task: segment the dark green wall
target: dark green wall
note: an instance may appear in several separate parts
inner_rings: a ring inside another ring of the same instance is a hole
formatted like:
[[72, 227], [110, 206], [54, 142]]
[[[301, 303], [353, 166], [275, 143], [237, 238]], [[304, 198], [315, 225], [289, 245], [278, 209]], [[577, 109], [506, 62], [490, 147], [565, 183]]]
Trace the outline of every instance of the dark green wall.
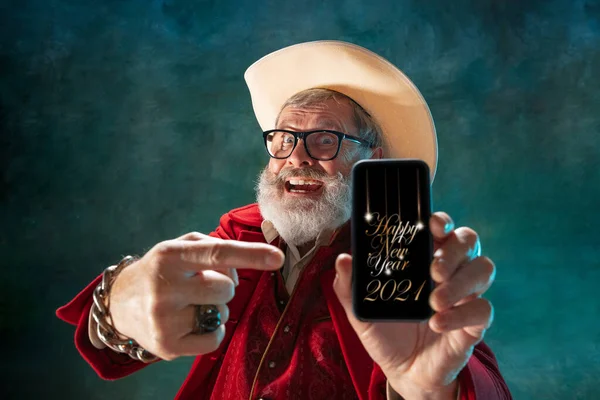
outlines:
[[356, 42], [388, 58], [412, 78], [428, 100], [437, 125], [440, 149], [439, 168], [434, 187], [434, 209], [448, 211], [460, 225], [472, 226], [481, 234], [484, 252], [497, 263], [497, 279], [488, 296], [495, 304], [496, 322], [485, 338], [498, 356], [500, 365], [516, 399], [600, 399], [600, 302], [597, 288], [600, 276], [600, 240], [598, 235], [600, 63], [600, 7], [597, 1], [564, 0], [548, 1], [327, 1], [284, 2], [247, 0], [191, 1], [0, 0], [0, 209], [1, 323], [3, 388], [11, 398], [135, 399], [172, 398], [191, 364], [191, 358], [157, 365], [118, 382], [102, 382], [82, 360], [72, 345], [73, 328], [53, 317], [54, 309], [69, 300], [105, 267], [119, 260], [123, 254], [142, 253], [158, 242], [194, 230], [209, 232], [227, 210], [253, 201], [254, 177], [267, 160], [242, 75], [246, 67], [262, 56], [281, 47], [308, 40], [335, 39]]

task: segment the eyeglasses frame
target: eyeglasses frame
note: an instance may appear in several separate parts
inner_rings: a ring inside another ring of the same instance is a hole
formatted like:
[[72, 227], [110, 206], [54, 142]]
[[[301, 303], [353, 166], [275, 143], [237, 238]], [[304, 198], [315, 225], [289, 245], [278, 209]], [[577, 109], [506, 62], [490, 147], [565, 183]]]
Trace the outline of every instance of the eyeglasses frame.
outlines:
[[[372, 148], [372, 144], [368, 141], [352, 135], [349, 135], [339, 131], [323, 129], [308, 131], [302, 131], [300, 132], [283, 129], [271, 129], [263, 132], [263, 140], [268, 153], [271, 158], [280, 159], [287, 159], [292, 155], [300, 139], [304, 142], [304, 146], [307, 153], [312, 159], [319, 161], [329, 161], [334, 159], [338, 156], [343, 140], [346, 140]], [[325, 159], [320, 159], [313, 157], [308, 148], [306, 137], [312, 134], [323, 132], [334, 134], [338, 137], [338, 146], [336, 152], [331, 158]], [[285, 157], [278, 157], [274, 156], [269, 152], [267, 144], [267, 136], [274, 132], [284, 132], [293, 135], [295, 141], [289, 155]]]

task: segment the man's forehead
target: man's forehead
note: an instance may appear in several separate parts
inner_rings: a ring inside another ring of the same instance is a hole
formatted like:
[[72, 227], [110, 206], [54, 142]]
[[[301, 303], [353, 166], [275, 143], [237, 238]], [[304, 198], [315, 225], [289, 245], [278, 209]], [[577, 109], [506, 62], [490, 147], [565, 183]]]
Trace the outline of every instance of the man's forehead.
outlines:
[[346, 125], [342, 119], [335, 119], [330, 117], [319, 115], [312, 115], [308, 113], [306, 114], [294, 114], [282, 115], [282, 116], [279, 122], [279, 126], [287, 125], [292, 126], [297, 125], [301, 125], [305, 123], [310, 122], [320, 128], [327, 129], [341, 129]]
[[341, 105], [337, 104], [332, 107], [323, 106], [309, 107], [297, 107], [289, 106], [282, 110], [278, 120], [279, 127], [287, 126], [300, 125], [310, 123], [319, 128], [338, 130], [344, 130], [353, 125], [353, 115], [350, 108], [346, 105]]

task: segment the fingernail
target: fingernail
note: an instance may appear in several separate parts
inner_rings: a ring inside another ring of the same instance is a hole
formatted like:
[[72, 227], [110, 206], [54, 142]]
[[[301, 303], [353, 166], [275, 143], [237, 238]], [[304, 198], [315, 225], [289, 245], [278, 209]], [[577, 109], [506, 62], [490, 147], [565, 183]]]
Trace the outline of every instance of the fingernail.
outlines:
[[273, 250], [266, 256], [265, 261], [268, 266], [281, 266], [282, 262], [282, 258], [280, 252], [276, 250]]
[[444, 233], [447, 234], [454, 228], [454, 225], [452, 221], [447, 221], [444, 227]]

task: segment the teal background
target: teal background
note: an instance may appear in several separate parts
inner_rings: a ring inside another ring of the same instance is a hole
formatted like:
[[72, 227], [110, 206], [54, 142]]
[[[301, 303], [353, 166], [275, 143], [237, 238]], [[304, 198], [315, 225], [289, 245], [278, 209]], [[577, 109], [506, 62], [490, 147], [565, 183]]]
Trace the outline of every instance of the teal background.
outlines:
[[471, 226], [481, 234], [484, 253], [497, 262], [497, 280], [487, 296], [495, 306], [495, 323], [485, 338], [496, 353], [502, 371], [516, 399], [600, 399], [600, 298], [598, 294], [600, 243], [598, 228], [600, 94], [600, 4], [596, 1], [566, 0], [544, 1], [327, 1], [282, 2], [253, 0], [183, 1], [0, 0], [0, 267], [3, 398], [134, 399], [173, 398], [193, 359], [161, 363], [120, 381], [102, 382], [78, 355], [72, 343], [73, 328], [55, 318], [54, 310], [72, 297], [106, 267], [127, 254], [145, 252], [155, 244], [193, 230], [209, 233], [222, 213], [253, 201], [255, 176], [267, 161], [243, 77], [246, 67], [270, 51], [306, 40], [331, 39], [351, 41], [377, 52], [405, 71], [423, 92], [435, 118], [439, 139], [439, 168], [433, 189], [434, 209], [448, 211], [459, 225]]

